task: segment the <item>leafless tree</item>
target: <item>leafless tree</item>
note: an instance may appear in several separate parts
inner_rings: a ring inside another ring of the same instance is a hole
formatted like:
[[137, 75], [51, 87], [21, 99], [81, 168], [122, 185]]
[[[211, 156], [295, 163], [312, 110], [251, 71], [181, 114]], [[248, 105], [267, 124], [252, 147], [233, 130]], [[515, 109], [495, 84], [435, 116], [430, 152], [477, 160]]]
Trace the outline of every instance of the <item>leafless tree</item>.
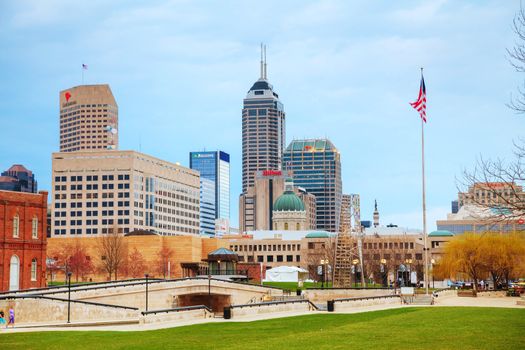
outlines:
[[474, 193], [466, 194], [466, 200], [484, 210], [479, 215], [481, 219], [485, 219], [487, 223], [510, 222], [523, 217], [525, 214], [525, 196], [522, 189], [525, 184], [525, 169], [524, 165], [525, 157], [525, 139], [514, 143], [514, 154], [513, 159], [509, 162], [500, 159], [494, 160], [488, 160], [481, 157], [472, 171], [464, 170], [462, 180], [458, 181], [458, 190], [466, 192], [476, 187], [481, 188], [486, 192], [486, 196], [478, 196]]
[[119, 234], [117, 229], [114, 228], [106, 234], [102, 235], [98, 243], [97, 250], [100, 257], [100, 266], [103, 271], [107, 272], [110, 280], [113, 275], [116, 281], [119, 269], [122, 267], [126, 259], [125, 244], [123, 235]]
[[[517, 37], [515, 44], [511, 49], [507, 49], [508, 58], [510, 63], [515, 69], [517, 72], [521, 73], [525, 72], [525, 11], [522, 5], [520, 5], [520, 9], [515, 16], [513, 22], [513, 30]], [[517, 87], [517, 96], [512, 96], [508, 106], [516, 112], [520, 114], [525, 113], [525, 91], [523, 87]]]

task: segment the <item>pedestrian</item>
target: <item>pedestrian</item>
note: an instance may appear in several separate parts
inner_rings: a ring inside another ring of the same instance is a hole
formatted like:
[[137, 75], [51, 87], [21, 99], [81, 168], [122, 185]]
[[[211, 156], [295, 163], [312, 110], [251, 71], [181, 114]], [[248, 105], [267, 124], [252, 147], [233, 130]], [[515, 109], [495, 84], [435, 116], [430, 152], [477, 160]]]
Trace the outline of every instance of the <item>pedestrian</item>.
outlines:
[[6, 324], [6, 322], [4, 316], [4, 312], [2, 311], [0, 311], [0, 325], [2, 325]]
[[484, 284], [485, 284], [483, 279], [482, 281], [481, 279], [480, 284], [480, 290], [484, 290]]
[[12, 327], [13, 328], [14, 328], [15, 322], [15, 313], [13, 308], [11, 307], [9, 310], [9, 320], [6, 326], [6, 329], [11, 323]]

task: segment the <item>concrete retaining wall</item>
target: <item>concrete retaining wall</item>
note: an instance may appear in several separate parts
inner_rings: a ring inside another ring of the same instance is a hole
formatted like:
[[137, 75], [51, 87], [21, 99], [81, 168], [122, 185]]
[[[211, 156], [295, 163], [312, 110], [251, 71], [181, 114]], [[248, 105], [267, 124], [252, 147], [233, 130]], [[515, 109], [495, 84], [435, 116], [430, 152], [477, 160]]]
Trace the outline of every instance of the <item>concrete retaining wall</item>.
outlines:
[[397, 305], [395, 304], [401, 305], [401, 299], [397, 296], [383, 296], [385, 297], [373, 298], [367, 299], [367, 298], [352, 300], [334, 300], [334, 312], [341, 312], [353, 310], [356, 308], [377, 305]]
[[295, 302], [261, 303], [239, 307], [232, 307], [231, 312], [231, 317], [233, 318], [254, 316], [262, 314], [274, 313], [293, 312], [305, 312], [313, 310], [313, 308], [309, 302], [305, 300], [306, 301]]
[[[8, 313], [9, 308], [13, 308], [15, 312], [15, 318], [16, 324], [34, 324], [63, 323], [67, 323], [67, 301], [43, 299], [23, 298], [25, 299], [16, 299], [0, 300], [0, 310], [4, 310], [5, 315]], [[71, 302], [71, 322], [88, 322], [109, 321], [138, 320], [139, 314], [138, 310], [125, 309], [106, 306], [93, 305], [81, 303]]]
[[179, 322], [183, 323], [188, 321], [204, 319], [213, 317], [212, 313], [205, 309], [198, 309], [196, 310], [178, 311], [157, 313], [155, 314], [148, 314], [140, 316], [140, 323], [143, 324], [159, 323], [166, 322], [171, 322], [175, 323]]
[[387, 295], [394, 294], [394, 289], [306, 289], [308, 290], [303, 290], [303, 294], [306, 299], [308, 299], [314, 303], [319, 303], [326, 302], [329, 300], [344, 298], [349, 298], [366, 297]]

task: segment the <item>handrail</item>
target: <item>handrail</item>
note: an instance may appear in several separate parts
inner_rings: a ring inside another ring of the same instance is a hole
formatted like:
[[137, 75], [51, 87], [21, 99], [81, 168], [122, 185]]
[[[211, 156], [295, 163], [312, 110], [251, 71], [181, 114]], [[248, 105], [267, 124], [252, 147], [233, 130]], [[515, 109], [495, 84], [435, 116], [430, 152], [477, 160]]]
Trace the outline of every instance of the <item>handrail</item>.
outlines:
[[249, 304], [244, 304], [230, 305], [229, 307], [233, 309], [234, 308], [254, 307], [261, 306], [265, 306], [283, 304], [303, 303], [308, 302], [306, 303], [310, 303], [310, 301], [306, 299], [305, 299], [300, 300], [282, 301], [277, 301], [265, 302]]
[[160, 313], [177, 312], [193, 310], [198, 310], [203, 309], [212, 312], [212, 311], [208, 306], [204, 305], [197, 305], [193, 306], [187, 306], [168, 309], [161, 309], [157, 310], [145, 311], [141, 312], [142, 315], [155, 314]]
[[375, 296], [363, 297], [359, 297], [343, 298], [333, 299], [334, 302], [356, 301], [363, 300], [376, 299], [387, 298], [391, 298], [396, 297], [400, 298], [400, 295], [394, 294], [396, 295], [391, 295]]
[[135, 310], [139, 310], [138, 308], [119, 305], [107, 304], [99, 303], [95, 302], [83, 301], [71, 299], [60, 298], [43, 296], [41, 295], [21, 295], [19, 296], [10, 296], [0, 297], [0, 300], [21, 299], [41, 299], [67, 302], [83, 304], [98, 306], [111, 307], [124, 309]]
[[348, 290], [346, 289], [355, 290], [394, 290], [394, 288], [386, 287], [369, 287], [371, 288], [365, 287], [333, 287], [327, 288], [312, 287], [308, 287], [304, 290]]

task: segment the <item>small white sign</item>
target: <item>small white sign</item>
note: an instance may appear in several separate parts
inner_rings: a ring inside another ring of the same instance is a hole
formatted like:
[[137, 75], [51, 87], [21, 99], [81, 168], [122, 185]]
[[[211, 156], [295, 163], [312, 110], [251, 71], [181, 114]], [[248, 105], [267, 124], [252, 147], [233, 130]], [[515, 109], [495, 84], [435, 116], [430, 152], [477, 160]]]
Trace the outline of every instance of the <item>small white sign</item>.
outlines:
[[411, 296], [415, 295], [415, 292], [414, 287], [401, 287], [401, 289], [400, 293], [402, 296], [406, 296], [410, 295]]
[[321, 265], [317, 267], [317, 274], [319, 275], [323, 275], [323, 268]]

